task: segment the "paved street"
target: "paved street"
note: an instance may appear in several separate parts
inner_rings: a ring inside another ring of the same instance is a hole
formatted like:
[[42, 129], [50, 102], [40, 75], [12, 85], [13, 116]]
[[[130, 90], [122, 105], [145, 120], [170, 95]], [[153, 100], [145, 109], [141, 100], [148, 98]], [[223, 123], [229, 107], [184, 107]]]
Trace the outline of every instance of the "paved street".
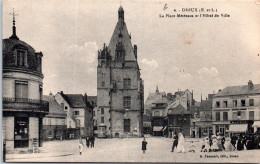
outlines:
[[[197, 139], [193, 139], [195, 144], [196, 152], [194, 153], [189, 152], [183, 153], [170, 152], [172, 144], [172, 140], [168, 138], [157, 137], [147, 138], [146, 139], [148, 143], [146, 155], [141, 152], [141, 144], [142, 138], [109, 139], [96, 139], [95, 148], [88, 148], [84, 147], [83, 155], [79, 155], [79, 148], [77, 140], [63, 141], [53, 141], [45, 142], [41, 149], [41, 153], [35, 154], [7, 154], [7, 162], [77, 162], [232, 162], [243, 162], [245, 163], [250, 162], [259, 163], [260, 161], [259, 156], [260, 150], [256, 150], [227, 152], [218, 152], [202, 153], [200, 152], [201, 142]], [[187, 138], [185, 144], [186, 150], [188, 152], [191, 139]]]

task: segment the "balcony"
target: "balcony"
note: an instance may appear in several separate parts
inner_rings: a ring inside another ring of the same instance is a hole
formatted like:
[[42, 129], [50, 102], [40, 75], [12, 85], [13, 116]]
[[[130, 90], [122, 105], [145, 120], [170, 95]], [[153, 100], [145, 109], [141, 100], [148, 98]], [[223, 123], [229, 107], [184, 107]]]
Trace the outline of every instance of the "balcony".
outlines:
[[49, 102], [40, 100], [29, 99], [23, 98], [9, 98], [3, 97], [3, 111], [17, 111], [34, 112], [39, 112], [48, 113], [49, 111]]

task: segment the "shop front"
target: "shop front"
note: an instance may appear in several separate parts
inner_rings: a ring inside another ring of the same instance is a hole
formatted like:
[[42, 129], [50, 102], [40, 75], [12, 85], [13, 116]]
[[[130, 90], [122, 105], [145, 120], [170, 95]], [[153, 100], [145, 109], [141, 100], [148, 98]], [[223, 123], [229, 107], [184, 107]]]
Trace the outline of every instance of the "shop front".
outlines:
[[255, 133], [254, 132], [253, 124], [255, 122], [251, 120], [237, 120], [235, 121], [231, 121], [230, 124], [228, 132], [229, 132], [230, 136], [241, 134]]

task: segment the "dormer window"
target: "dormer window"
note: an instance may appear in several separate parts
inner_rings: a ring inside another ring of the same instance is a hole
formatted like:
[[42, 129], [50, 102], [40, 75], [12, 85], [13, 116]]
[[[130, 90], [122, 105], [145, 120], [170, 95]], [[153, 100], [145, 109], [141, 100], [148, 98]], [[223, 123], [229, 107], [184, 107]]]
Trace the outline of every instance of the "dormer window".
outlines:
[[19, 49], [17, 50], [16, 51], [16, 61], [15, 62], [16, 66], [22, 66], [27, 67], [27, 51], [25, 50]]

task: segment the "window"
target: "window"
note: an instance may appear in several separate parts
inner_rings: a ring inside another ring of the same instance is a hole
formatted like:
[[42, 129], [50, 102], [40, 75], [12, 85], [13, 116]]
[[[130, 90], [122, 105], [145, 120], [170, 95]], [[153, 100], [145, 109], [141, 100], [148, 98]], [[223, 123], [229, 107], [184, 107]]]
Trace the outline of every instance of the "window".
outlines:
[[216, 112], [216, 121], [220, 121], [220, 112]]
[[39, 85], [39, 99], [42, 100], [42, 95], [43, 93], [42, 92], [43, 88], [42, 90], [42, 85]]
[[69, 107], [65, 106], [65, 110], [69, 109], [67, 108]]
[[254, 99], [249, 99], [249, 106], [254, 106]]
[[241, 106], [245, 106], [245, 100], [241, 100]]
[[228, 121], [228, 112], [223, 112], [223, 121]]
[[249, 120], [254, 120], [254, 111], [249, 111]]
[[101, 117], [101, 123], [104, 123], [104, 117]]
[[124, 108], [131, 108], [131, 97], [130, 96], [126, 96], [124, 97], [123, 98], [123, 104]]
[[19, 66], [27, 66], [27, 54], [25, 50], [17, 50], [16, 53], [16, 65]]
[[74, 111], [74, 115], [76, 116], [79, 115], [79, 111]]
[[124, 84], [123, 85], [124, 89], [130, 89], [131, 87], [131, 79], [129, 78], [125, 78], [124, 80]]
[[220, 106], [220, 102], [216, 102], [216, 107], [219, 108]]
[[50, 136], [52, 135], [52, 131], [50, 130], [48, 133], [49, 137]]
[[237, 107], [237, 100], [233, 100], [233, 107]]
[[102, 82], [102, 86], [104, 87], [105, 86], [105, 82]]
[[104, 108], [101, 108], [101, 114], [104, 114]]
[[15, 96], [16, 100], [20, 101], [18, 100], [28, 99], [28, 82], [16, 81], [15, 82]]
[[130, 132], [130, 119], [124, 119], [124, 132]]
[[228, 107], [228, 102], [227, 101], [223, 101], [223, 106], [224, 108]]
[[80, 120], [78, 119], [76, 119], [76, 126], [77, 128], [80, 127]]

